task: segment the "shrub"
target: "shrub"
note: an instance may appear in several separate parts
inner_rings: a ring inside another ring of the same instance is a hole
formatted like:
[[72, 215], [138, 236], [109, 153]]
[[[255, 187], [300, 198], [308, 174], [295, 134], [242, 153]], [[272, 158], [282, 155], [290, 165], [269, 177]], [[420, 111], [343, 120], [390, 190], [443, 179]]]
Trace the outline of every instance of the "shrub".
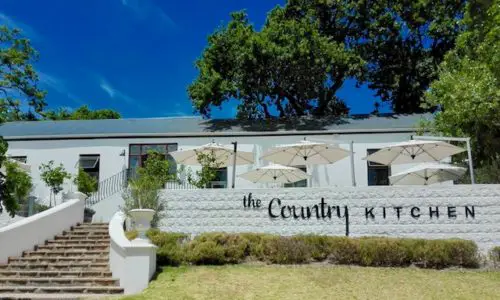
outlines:
[[411, 260], [411, 255], [408, 250], [408, 249], [403, 246], [402, 240], [386, 238], [363, 238], [359, 240], [360, 246], [359, 245], [360, 253], [360, 264], [366, 266], [404, 266], [409, 264]]
[[[212, 264], [216, 265], [241, 263], [246, 260], [257, 260], [277, 264], [300, 264], [312, 261], [329, 261], [330, 263], [368, 266], [391, 267], [415, 265], [426, 268], [444, 268], [453, 266], [464, 267], [476, 267], [480, 264], [477, 248], [475, 242], [455, 239], [444, 240], [404, 239], [377, 237], [354, 238], [305, 235], [286, 237], [264, 234], [245, 233], [241, 234], [209, 233], [201, 234], [189, 242], [187, 236], [183, 234], [162, 232], [156, 229], [150, 229], [147, 234], [153, 243], [158, 246], [157, 255], [158, 265], [178, 265], [186, 263], [198, 264]], [[500, 263], [500, 246], [492, 250], [490, 255], [495, 263]], [[128, 238], [132, 239], [137, 236], [137, 232], [131, 231], [126, 233]]]
[[[240, 235], [238, 234], [210, 233], [206, 233], [199, 236], [192, 241], [191, 246], [194, 249], [200, 244], [211, 242], [215, 243], [214, 255], [218, 255], [219, 248], [223, 250], [223, 258], [221, 263], [238, 263], [243, 261], [245, 257], [249, 256], [249, 252], [248, 247], [249, 241]], [[203, 263], [196, 257], [192, 259], [199, 263]], [[202, 247], [208, 247], [207, 245]], [[213, 243], [209, 243], [210, 245]]]
[[264, 245], [263, 253], [265, 257], [269, 262], [279, 264], [298, 264], [308, 262], [311, 258], [310, 248], [304, 240], [300, 238], [292, 237], [286, 237], [277, 236], [273, 237], [263, 239]]
[[331, 237], [331, 251], [329, 257], [329, 262], [337, 264], [361, 264], [360, 253], [360, 245], [359, 240], [351, 238], [345, 237]]
[[491, 249], [489, 253], [489, 256], [495, 267], [498, 267], [500, 264], [500, 246], [496, 246]]
[[307, 245], [309, 249], [308, 250], [312, 259], [316, 261], [323, 261], [328, 258], [331, 253], [332, 247], [332, 243], [334, 240], [334, 238], [326, 236], [316, 235], [302, 235], [295, 238], [302, 241]]

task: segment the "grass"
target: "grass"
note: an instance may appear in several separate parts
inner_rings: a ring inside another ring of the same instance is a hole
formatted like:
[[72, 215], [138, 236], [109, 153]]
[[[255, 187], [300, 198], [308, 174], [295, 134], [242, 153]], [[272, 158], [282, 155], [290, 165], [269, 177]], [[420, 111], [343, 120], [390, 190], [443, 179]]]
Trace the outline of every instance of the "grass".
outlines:
[[442, 271], [411, 268], [372, 268], [317, 265], [293, 266], [232, 265], [228, 266], [190, 266], [174, 268], [166, 267], [142, 294], [124, 297], [123, 300], [154, 299], [286, 299], [435, 299], [500, 299], [500, 272], [469, 270], [448, 270]]

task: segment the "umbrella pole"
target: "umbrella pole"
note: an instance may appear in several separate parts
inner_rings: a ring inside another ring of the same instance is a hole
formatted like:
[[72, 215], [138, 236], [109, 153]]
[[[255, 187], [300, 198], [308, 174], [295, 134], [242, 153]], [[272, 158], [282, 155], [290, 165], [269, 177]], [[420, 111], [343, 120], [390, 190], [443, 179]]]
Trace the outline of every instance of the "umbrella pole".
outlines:
[[353, 145], [353, 141], [350, 141], [350, 156], [351, 172], [352, 186], [356, 187], [355, 171], [354, 166], [355, 168], [354, 161], [354, 154]]
[[236, 141], [231, 143], [234, 145], [233, 160], [233, 165], [232, 182], [232, 186], [233, 190], [235, 187], [236, 169], [237, 147], [237, 143]]

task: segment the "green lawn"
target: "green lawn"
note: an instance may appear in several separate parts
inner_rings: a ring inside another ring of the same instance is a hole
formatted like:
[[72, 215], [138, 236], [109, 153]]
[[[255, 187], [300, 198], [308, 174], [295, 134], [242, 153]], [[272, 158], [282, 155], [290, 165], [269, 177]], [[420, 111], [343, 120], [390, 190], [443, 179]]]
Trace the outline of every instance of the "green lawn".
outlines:
[[500, 272], [494, 272], [467, 270], [448, 270], [442, 271], [411, 268], [375, 268], [308, 265], [302, 266], [289, 266], [235, 265], [233, 266], [194, 266], [174, 268], [165, 268], [142, 294], [135, 296], [123, 297], [122, 299], [267, 299], [440, 299], [500, 299]]

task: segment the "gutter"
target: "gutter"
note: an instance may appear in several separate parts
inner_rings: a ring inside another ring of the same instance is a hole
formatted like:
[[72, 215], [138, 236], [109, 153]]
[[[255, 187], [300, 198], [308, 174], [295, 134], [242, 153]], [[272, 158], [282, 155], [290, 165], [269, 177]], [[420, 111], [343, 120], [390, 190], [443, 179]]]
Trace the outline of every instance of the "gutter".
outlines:
[[277, 131], [263, 131], [241, 132], [215, 132], [181, 133], [113, 133], [107, 134], [103, 133], [91, 134], [72, 134], [50, 135], [37, 135], [15, 136], [3, 136], [4, 140], [9, 141], [28, 141], [51, 140], [74, 140], [97, 139], [120, 139], [127, 138], [131, 139], [138, 138], [186, 138], [209, 137], [239, 137], [286, 136], [323, 135], [346, 134], [368, 134], [391, 133], [415, 133], [416, 128], [385, 128], [383, 129], [353, 129], [331, 130]]

